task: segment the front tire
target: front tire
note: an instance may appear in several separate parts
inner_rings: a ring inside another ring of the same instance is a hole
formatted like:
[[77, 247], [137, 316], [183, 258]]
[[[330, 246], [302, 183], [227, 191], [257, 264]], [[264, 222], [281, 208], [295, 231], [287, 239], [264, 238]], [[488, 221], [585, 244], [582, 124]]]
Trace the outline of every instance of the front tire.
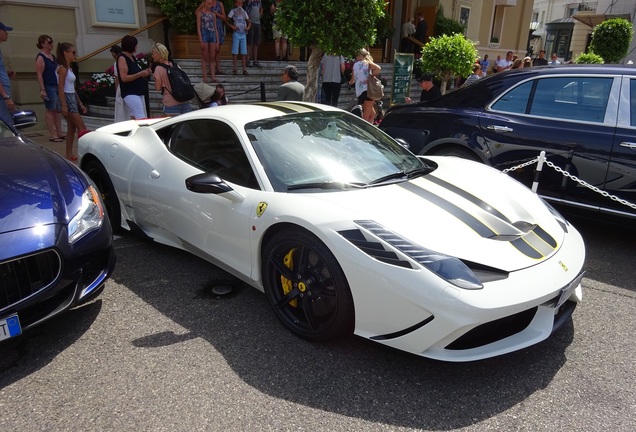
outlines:
[[354, 312], [352, 295], [344, 274], [334, 256], [324, 244], [313, 235], [302, 229], [292, 228], [276, 233], [265, 246], [263, 257], [263, 280], [266, 295], [277, 316], [287, 328], [297, 335], [312, 341], [322, 341], [353, 333]]
[[85, 164], [84, 170], [97, 186], [108, 215], [111, 225], [113, 231], [117, 231], [121, 229], [121, 210], [117, 194], [105, 168], [98, 160], [90, 160]]

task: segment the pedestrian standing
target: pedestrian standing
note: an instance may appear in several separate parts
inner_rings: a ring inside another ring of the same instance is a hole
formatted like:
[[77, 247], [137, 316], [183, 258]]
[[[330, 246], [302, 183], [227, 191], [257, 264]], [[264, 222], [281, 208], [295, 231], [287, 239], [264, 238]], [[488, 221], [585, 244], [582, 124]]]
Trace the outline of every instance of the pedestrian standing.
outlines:
[[41, 35], [38, 39], [37, 46], [40, 50], [36, 57], [35, 63], [35, 67], [40, 89], [40, 96], [44, 102], [45, 108], [45, 122], [50, 136], [49, 141], [54, 142], [62, 142], [65, 137], [62, 131], [61, 124], [61, 117], [57, 110], [58, 91], [57, 78], [55, 72], [58, 65], [55, 55], [52, 54], [53, 46], [53, 39], [47, 35]]
[[153, 75], [155, 84], [155, 90], [160, 91], [162, 95], [163, 113], [169, 116], [175, 116], [181, 114], [186, 113], [191, 111], [190, 101], [182, 102], [177, 101], [172, 95], [172, 88], [168, 77], [168, 73], [166, 67], [172, 67], [173, 63], [169, 59], [169, 53], [167, 48], [162, 44], [156, 42], [151, 51], [152, 59], [155, 64], [164, 66], [155, 67]]
[[239, 53], [242, 58], [242, 63], [243, 75], [249, 75], [246, 69], [247, 65], [247, 56], [248, 52], [246, 44], [247, 34], [250, 28], [251, 24], [248, 14], [243, 7], [243, 0], [235, 0], [235, 8], [229, 12], [228, 17], [234, 23], [229, 25], [233, 30], [232, 45], [233, 67], [233, 73], [237, 74], [237, 60]]
[[281, 4], [282, 0], [275, 0], [270, 7], [270, 13], [272, 17], [272, 32], [275, 43], [275, 61], [288, 61], [288, 53], [287, 55], [288, 46], [287, 44], [288, 40], [287, 36], [283, 35], [276, 25], [276, 12]]
[[73, 154], [73, 146], [76, 134], [86, 129], [86, 127], [80, 113], [85, 114], [88, 110], [83, 104], [75, 90], [75, 85], [76, 77], [70, 66], [72, 62], [76, 62], [76, 49], [74, 45], [70, 43], [58, 43], [57, 48], [57, 60], [59, 64], [56, 73], [58, 80], [58, 109], [65, 119], [67, 124], [66, 141], [66, 159], [73, 161], [77, 161], [77, 156]]
[[249, 30], [247, 36], [248, 67], [254, 66], [262, 69], [262, 66], [258, 60], [258, 52], [261, 36], [261, 26], [260, 19], [263, 13], [262, 0], [246, 0], [244, 7], [249, 16], [250, 24]]
[[279, 87], [277, 101], [303, 101], [305, 90], [303, 85], [297, 81], [299, 76], [296, 66], [292, 65], [287, 65], [281, 75], [281, 79], [284, 83]]
[[126, 105], [130, 111], [131, 116], [137, 119], [147, 118], [145, 96], [148, 89], [148, 84], [146, 78], [152, 73], [149, 68], [143, 69], [138, 65], [134, 56], [138, 42], [134, 36], [126, 36], [123, 38], [121, 43], [122, 53], [117, 60], [117, 73], [122, 97]]
[[196, 14], [197, 24], [197, 28], [202, 54], [202, 68], [203, 82], [207, 82], [207, 69], [209, 64], [211, 78], [211, 82], [218, 82], [216, 78], [216, 62], [215, 58], [219, 45], [219, 40], [216, 17], [215, 13], [211, 10], [214, 0], [206, 0], [197, 10]]
[[[11, 87], [10, 80], [15, 74], [11, 68], [6, 66], [4, 60], [2, 52], [0, 50], [0, 118], [10, 125], [13, 125], [13, 121], [12, 112], [16, 111], [16, 106], [11, 96]], [[8, 32], [13, 30], [13, 28], [5, 25], [0, 21], [0, 43], [6, 42], [8, 39]]]
[[321, 68], [323, 80], [322, 83], [322, 89], [326, 104], [337, 107], [338, 103], [342, 80], [342, 75], [345, 69], [345, 60], [343, 56], [325, 54], [322, 59], [321, 64]]
[[113, 71], [115, 79], [115, 89], [114, 122], [119, 122], [123, 121], [130, 120], [131, 116], [128, 108], [125, 104], [121, 96], [121, 88], [119, 84], [117, 69], [117, 65], [116, 61], [119, 56], [122, 52], [122, 48], [118, 45], [113, 45], [110, 49], [111, 56], [115, 59], [115, 63], [113, 67]]
[[380, 74], [381, 70], [380, 66], [374, 63], [373, 59], [369, 52], [365, 49], [361, 49], [356, 56], [356, 62], [353, 67], [353, 73], [349, 85], [355, 85], [355, 90], [358, 100], [358, 104], [362, 106], [363, 118], [368, 122], [373, 124], [376, 115], [375, 108], [375, 101], [368, 97], [367, 91], [369, 78]]

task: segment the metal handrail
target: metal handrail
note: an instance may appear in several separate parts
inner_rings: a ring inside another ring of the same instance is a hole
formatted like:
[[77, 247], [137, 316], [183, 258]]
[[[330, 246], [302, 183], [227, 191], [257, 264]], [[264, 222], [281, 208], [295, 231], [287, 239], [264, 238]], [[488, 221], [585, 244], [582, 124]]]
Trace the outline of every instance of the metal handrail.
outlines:
[[[123, 37], [122, 37], [88, 54], [77, 59], [78, 64], [79, 63], [88, 59], [108, 49], [114, 45], [118, 44], [122, 41]], [[169, 20], [169, 18], [164, 16], [164, 17], [159, 18], [148, 24], [128, 34], [128, 36], [133, 36], [147, 30], [152, 27], [164, 21]], [[167, 40], [167, 34], [166, 37]]]

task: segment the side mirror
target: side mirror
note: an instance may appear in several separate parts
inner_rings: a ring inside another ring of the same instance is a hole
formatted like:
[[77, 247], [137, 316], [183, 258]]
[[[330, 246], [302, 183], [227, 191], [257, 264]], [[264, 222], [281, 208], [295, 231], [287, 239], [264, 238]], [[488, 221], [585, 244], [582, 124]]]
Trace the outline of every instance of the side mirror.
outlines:
[[13, 120], [14, 126], [18, 129], [22, 129], [28, 127], [35, 126], [37, 123], [37, 117], [34, 111], [17, 111], [12, 113]]
[[402, 146], [408, 150], [410, 150], [410, 144], [405, 140], [401, 138], [396, 138], [395, 141], [399, 143]]

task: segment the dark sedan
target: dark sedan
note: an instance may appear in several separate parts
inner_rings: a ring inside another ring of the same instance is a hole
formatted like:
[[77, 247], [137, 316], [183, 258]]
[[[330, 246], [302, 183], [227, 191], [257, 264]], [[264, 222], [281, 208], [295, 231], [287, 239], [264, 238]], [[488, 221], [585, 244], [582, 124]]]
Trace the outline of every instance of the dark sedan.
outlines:
[[[544, 150], [549, 163], [540, 176], [538, 192], [552, 202], [565, 205], [569, 209], [583, 209], [598, 214], [636, 218], [636, 69], [618, 66], [566, 65], [568, 66], [526, 68], [494, 74], [466, 87], [460, 88], [430, 102], [396, 106], [389, 109], [379, 127], [392, 136], [404, 140], [415, 154], [452, 155], [477, 160], [502, 170], [516, 167], [535, 158]], [[532, 185], [536, 163], [514, 170], [509, 173], [528, 186]], [[575, 177], [562, 174], [559, 169]], [[584, 185], [578, 178], [591, 186]]]
[[[23, 331], [93, 298], [102, 290], [104, 283], [114, 269], [115, 258], [111, 226], [104, 212], [101, 198], [89, 179], [73, 164], [55, 153], [27, 140], [13, 127], [0, 121], [0, 341], [20, 335]], [[29, 127], [29, 112], [18, 118], [16, 124]]]

